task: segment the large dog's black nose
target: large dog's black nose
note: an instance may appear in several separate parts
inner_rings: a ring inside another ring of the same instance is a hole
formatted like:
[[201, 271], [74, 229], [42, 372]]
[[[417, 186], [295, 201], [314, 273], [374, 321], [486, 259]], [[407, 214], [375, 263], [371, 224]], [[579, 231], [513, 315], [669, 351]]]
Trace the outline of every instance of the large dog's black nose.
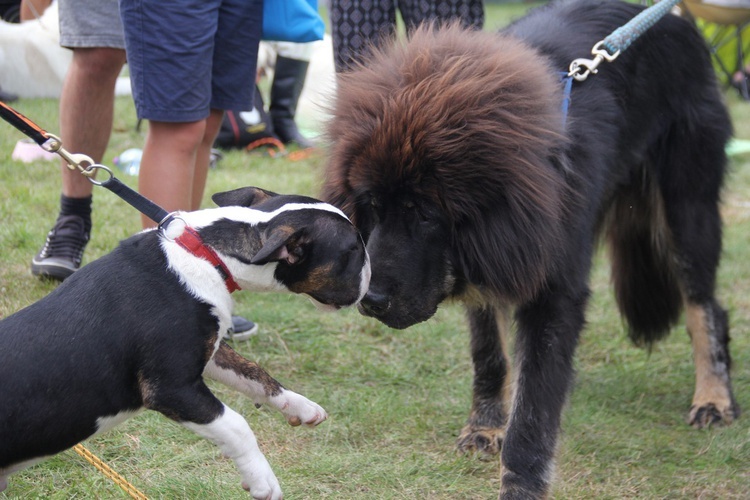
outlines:
[[365, 315], [377, 318], [385, 314], [390, 307], [390, 302], [388, 297], [384, 294], [370, 290], [364, 296], [359, 305], [360, 311]]

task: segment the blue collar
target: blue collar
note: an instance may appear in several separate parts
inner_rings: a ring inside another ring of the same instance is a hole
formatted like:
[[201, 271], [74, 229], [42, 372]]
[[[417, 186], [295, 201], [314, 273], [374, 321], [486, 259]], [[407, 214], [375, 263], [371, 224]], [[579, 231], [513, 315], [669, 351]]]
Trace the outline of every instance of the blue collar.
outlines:
[[572, 75], [571, 77], [568, 72], [559, 72], [560, 78], [561, 83], [563, 83], [562, 115], [562, 121], [564, 126], [566, 123], [571, 100], [570, 96], [572, 87], [573, 79]]

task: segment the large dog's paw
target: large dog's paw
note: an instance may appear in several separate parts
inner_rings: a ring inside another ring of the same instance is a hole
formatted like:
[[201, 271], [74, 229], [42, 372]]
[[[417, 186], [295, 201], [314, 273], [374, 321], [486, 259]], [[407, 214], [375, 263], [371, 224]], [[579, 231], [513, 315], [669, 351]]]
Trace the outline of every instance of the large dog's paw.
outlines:
[[688, 417], [688, 423], [695, 428], [698, 429], [709, 427], [712, 425], [730, 425], [735, 419], [739, 417], [740, 410], [737, 405], [732, 403], [719, 406], [711, 402], [700, 405], [694, 403], [690, 409]]
[[284, 498], [278, 481], [270, 466], [264, 456], [260, 455], [260, 457], [255, 457], [250, 463], [248, 468], [240, 467], [243, 472], [242, 488], [249, 492], [255, 500], [279, 500]]
[[[499, 500], [542, 500], [548, 498], [546, 481], [538, 481], [539, 478], [527, 477], [523, 475], [516, 474], [504, 468], [501, 487], [499, 496]], [[529, 480], [533, 480], [534, 487], [530, 487]]]
[[494, 428], [490, 427], [476, 426], [469, 424], [463, 428], [457, 440], [457, 447], [459, 452], [467, 454], [473, 454], [483, 458], [490, 458], [500, 453], [505, 433], [504, 428]]
[[274, 396], [270, 398], [270, 404], [278, 409], [286, 418], [289, 424], [293, 426], [298, 426], [303, 424], [307, 426], [316, 426], [327, 419], [327, 413], [321, 406], [301, 395], [289, 390], [284, 389], [278, 396]]

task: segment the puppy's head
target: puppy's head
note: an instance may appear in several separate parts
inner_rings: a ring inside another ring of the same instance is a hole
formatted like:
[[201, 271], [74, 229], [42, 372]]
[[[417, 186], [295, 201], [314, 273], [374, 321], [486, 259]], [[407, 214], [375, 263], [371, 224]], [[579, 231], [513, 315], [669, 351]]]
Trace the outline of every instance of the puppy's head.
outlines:
[[370, 264], [362, 239], [358, 231], [341, 211], [316, 199], [295, 195], [281, 195], [253, 187], [247, 187], [216, 194], [211, 198], [219, 206], [217, 219], [199, 230], [203, 240], [228, 260], [227, 264], [242, 288], [261, 289], [279, 286], [292, 292], [308, 295], [320, 308], [335, 309], [357, 303], [367, 291], [370, 277]]

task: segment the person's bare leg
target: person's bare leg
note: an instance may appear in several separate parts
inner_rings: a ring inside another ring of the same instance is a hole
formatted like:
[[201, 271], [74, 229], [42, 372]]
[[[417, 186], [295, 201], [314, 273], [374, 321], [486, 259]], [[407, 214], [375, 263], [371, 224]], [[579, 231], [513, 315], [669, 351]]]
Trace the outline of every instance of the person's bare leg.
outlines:
[[[65, 79], [60, 100], [60, 134], [65, 149], [72, 153], [87, 154], [96, 164], [101, 161], [111, 133], [113, 115], [115, 82], [125, 61], [125, 51], [121, 49], [101, 48], [81, 48], [74, 50], [72, 62]], [[32, 259], [31, 266], [32, 275], [64, 280], [80, 267], [91, 229], [92, 184], [77, 168], [71, 171], [61, 159], [61, 184], [60, 211], [53, 227], [49, 232], [42, 248]]]
[[[64, 147], [68, 152], [87, 154], [97, 163], [101, 162], [111, 134], [113, 121], [115, 84], [126, 59], [124, 50], [111, 48], [81, 48], [73, 50], [73, 58], [64, 83], [60, 100], [60, 132]], [[84, 198], [92, 195], [92, 185], [86, 177], [80, 174], [78, 170], [69, 170], [65, 162], [61, 162], [62, 180], [62, 195], [73, 198]]]
[[[194, 122], [178, 123], [150, 121], [139, 172], [139, 193], [169, 212], [177, 210], [191, 210], [193, 202], [193, 188], [196, 177], [196, 163], [198, 154], [206, 129], [206, 120]], [[156, 223], [142, 214], [141, 219], [143, 228], [155, 227]]]
[[197, 152], [195, 174], [192, 193], [191, 210], [196, 210], [200, 208], [205, 188], [210, 162], [210, 152], [220, 129], [224, 114], [224, 110], [212, 109], [210, 114], [206, 122], [206, 130], [201, 143]]

